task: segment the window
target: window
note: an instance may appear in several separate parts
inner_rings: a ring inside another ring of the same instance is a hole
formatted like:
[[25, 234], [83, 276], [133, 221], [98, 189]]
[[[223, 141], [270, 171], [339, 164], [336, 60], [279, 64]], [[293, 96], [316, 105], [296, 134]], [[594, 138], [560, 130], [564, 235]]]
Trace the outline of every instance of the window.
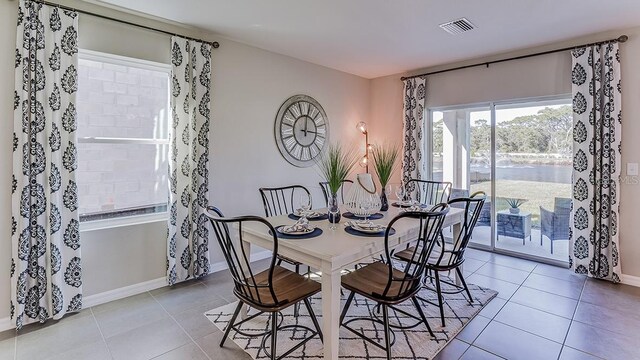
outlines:
[[146, 61], [81, 50], [79, 58], [77, 106], [78, 122], [78, 163], [77, 176], [80, 220], [86, 221], [162, 212], [167, 212], [168, 185], [169, 107], [169, 84], [170, 66]]

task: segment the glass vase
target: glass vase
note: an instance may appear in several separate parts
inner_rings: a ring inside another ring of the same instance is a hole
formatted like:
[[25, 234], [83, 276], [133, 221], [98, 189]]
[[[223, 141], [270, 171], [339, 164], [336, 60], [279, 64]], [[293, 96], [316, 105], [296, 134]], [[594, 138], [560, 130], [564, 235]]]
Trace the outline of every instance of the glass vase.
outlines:
[[330, 223], [336, 224], [340, 222], [341, 217], [338, 200], [337, 193], [332, 193], [329, 200], [328, 219]]
[[380, 198], [381, 202], [381, 206], [380, 210], [383, 211], [387, 211], [389, 207], [386, 191], [386, 187], [382, 187], [381, 192]]

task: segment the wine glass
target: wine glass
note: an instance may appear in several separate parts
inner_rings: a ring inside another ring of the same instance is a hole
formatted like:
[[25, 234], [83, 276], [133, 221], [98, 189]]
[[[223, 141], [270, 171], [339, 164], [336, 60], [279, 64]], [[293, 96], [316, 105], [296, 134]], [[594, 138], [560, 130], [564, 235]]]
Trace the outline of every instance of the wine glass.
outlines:
[[329, 217], [330, 223], [330, 228], [331, 230], [335, 230], [337, 226], [335, 221], [332, 221], [332, 219], [336, 219], [337, 215], [339, 211], [339, 206], [338, 202], [337, 197], [330, 197], [328, 200], [328, 210], [330, 218]]
[[311, 205], [311, 199], [309, 195], [305, 193], [301, 193], [299, 197], [299, 203], [301, 211], [300, 216], [302, 218], [306, 218], [310, 209]]
[[373, 205], [371, 199], [366, 199], [361, 202], [360, 207], [362, 211], [364, 218], [364, 222], [365, 224], [369, 222], [368, 221], [369, 212], [371, 209]]
[[395, 194], [397, 198], [398, 202], [398, 203], [402, 203], [404, 201], [405, 191], [403, 186], [402, 185], [398, 185], [395, 190]]

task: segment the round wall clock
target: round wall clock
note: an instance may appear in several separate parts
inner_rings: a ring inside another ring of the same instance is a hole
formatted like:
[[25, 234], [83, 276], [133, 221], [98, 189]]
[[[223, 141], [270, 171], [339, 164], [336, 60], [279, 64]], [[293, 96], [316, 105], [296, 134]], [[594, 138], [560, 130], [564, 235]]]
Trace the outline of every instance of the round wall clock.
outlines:
[[327, 145], [329, 133], [329, 123], [325, 112], [321, 105], [312, 97], [305, 95], [295, 95], [286, 100], [281, 106], [276, 117], [274, 131], [276, 143], [281, 154], [287, 161], [295, 166], [302, 167], [307, 167], [313, 165], [315, 160], [324, 150]]

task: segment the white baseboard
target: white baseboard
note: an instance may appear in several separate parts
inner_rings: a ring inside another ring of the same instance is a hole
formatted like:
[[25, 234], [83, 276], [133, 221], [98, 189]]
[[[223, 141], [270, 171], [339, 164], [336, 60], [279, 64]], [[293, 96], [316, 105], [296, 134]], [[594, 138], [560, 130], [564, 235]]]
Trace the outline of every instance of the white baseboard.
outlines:
[[[162, 287], [167, 286], [167, 282], [165, 277], [161, 277], [156, 279], [116, 289], [85, 297], [83, 300], [83, 307], [86, 308], [106, 303], [112, 301], [135, 295]], [[267, 258], [271, 256], [271, 251], [267, 250], [252, 254], [251, 259], [252, 262], [258, 261]], [[226, 270], [228, 267], [225, 261], [221, 261], [211, 265], [210, 269], [210, 273], [215, 273], [221, 271]]]
[[631, 286], [640, 287], [640, 277], [622, 274], [620, 277], [621, 281], [621, 283], [626, 284]]
[[[153, 290], [167, 285], [166, 276], [152, 280], [127, 286], [88, 296], [83, 298], [83, 308], [87, 308], [109, 302]], [[14, 322], [8, 317], [4, 318], [0, 318], [0, 332], [15, 328]], [[251, 261], [253, 262], [265, 259], [271, 257], [271, 251], [267, 250], [252, 254]], [[210, 273], [213, 273], [225, 270], [228, 268], [225, 261], [213, 263], [210, 269]]]
[[87, 308], [138, 294], [156, 289], [167, 285], [166, 277], [162, 277], [156, 279], [111, 290], [104, 292], [84, 297], [83, 300], [83, 308]]
[[4, 318], [0, 318], [0, 332], [13, 329], [15, 328], [15, 324], [14, 323], [10, 318], [11, 317], [6, 317]]

